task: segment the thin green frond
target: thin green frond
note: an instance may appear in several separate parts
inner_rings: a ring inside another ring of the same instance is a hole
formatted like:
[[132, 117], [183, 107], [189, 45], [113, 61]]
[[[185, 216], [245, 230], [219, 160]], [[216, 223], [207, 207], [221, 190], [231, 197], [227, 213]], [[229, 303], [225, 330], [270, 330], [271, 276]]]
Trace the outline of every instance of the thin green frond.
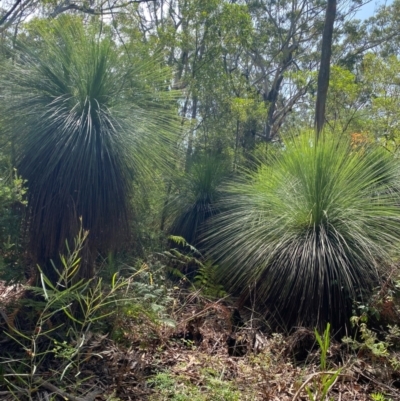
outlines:
[[329, 322], [336, 326], [344, 322], [348, 315], [352, 300], [362, 293], [367, 293], [379, 281], [380, 271], [399, 247], [400, 235], [399, 168], [396, 160], [381, 148], [353, 148], [349, 142], [328, 135], [316, 145], [312, 135], [307, 134], [286, 142], [284, 151], [271, 164], [261, 166], [257, 172], [249, 172], [238, 182], [227, 187], [227, 195], [223, 199], [225, 211], [214, 218], [207, 235], [207, 241], [212, 250], [213, 257], [221, 264], [221, 275], [230, 288], [246, 297], [256, 294], [257, 304], [288, 326], [293, 324], [324, 325]]
[[111, 37], [100, 33], [99, 25], [85, 26], [79, 19], [63, 16], [50, 23], [51, 27], [38, 30], [38, 46], [29, 46], [19, 43], [16, 57], [17, 63], [2, 71], [1, 84], [3, 88], [2, 109], [7, 117], [4, 122], [10, 134], [15, 137], [18, 170], [27, 181], [30, 213], [29, 228], [32, 252], [39, 262], [58, 255], [64, 246], [65, 240], [73, 238], [79, 228], [79, 216], [83, 216], [83, 227], [90, 231], [89, 242], [94, 249], [113, 249], [120, 245], [128, 230], [133, 179], [148, 178], [155, 166], [167, 168], [173, 156], [172, 147], [175, 143], [179, 125], [174, 108], [174, 93], [168, 90], [168, 73], [153, 56], [143, 59], [132, 59], [113, 42]]
[[216, 205], [219, 198], [221, 185], [228, 176], [230, 171], [229, 165], [222, 155], [203, 155], [197, 161], [192, 164], [190, 169], [177, 184], [177, 192], [175, 197], [173, 197], [169, 204], [170, 217], [173, 221], [169, 230], [171, 234], [182, 236], [189, 243], [199, 247], [199, 235], [205, 221], [218, 212]]

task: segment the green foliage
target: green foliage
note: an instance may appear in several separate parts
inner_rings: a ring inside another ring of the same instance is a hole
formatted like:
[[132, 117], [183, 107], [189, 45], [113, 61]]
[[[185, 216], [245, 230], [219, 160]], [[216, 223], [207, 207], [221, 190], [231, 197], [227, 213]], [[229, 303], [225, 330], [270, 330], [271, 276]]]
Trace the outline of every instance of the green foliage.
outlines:
[[184, 238], [180, 236], [173, 235], [169, 235], [168, 238], [171, 241], [182, 247], [186, 247], [194, 254], [201, 255], [201, 253]]
[[[327, 354], [329, 349], [330, 343], [330, 324], [328, 323], [326, 328], [322, 336], [318, 332], [316, 329], [314, 331], [316, 338], [321, 350], [321, 358], [320, 360], [321, 374], [316, 376], [312, 381], [311, 385], [304, 386], [307, 394], [310, 401], [324, 401], [327, 399], [327, 395], [336, 381], [342, 369], [337, 369], [336, 371], [328, 372], [326, 371], [327, 367]], [[328, 400], [333, 400], [333, 397]]]
[[314, 330], [315, 336], [320, 347], [321, 353], [321, 362], [320, 364], [321, 370], [326, 370], [327, 366], [327, 354], [329, 349], [330, 343], [330, 323], [328, 323], [322, 337], [321, 336], [318, 332], [317, 329]]
[[26, 203], [25, 198], [25, 182], [14, 171], [14, 176], [10, 179], [4, 178], [4, 176], [0, 178], [0, 274], [3, 279], [9, 280], [16, 279], [21, 269], [16, 269], [18, 266], [18, 258], [21, 246], [20, 235], [20, 225]]
[[[23, 328], [8, 320], [8, 330], [4, 333], [8, 336], [12, 351], [11, 355], [5, 347], [1, 351], [1, 369], [2, 379], [11, 393], [15, 395], [16, 400], [33, 400], [32, 395], [40, 388], [55, 384], [55, 389], [67, 389], [65, 393], [56, 392], [60, 396], [67, 394], [84, 394], [88, 391], [84, 384], [88, 378], [82, 371], [82, 365], [88, 357], [87, 350], [88, 341], [109, 321], [114, 322], [113, 335], [117, 329], [118, 318], [123, 310], [125, 315], [138, 320], [138, 316], [146, 316], [146, 323], [167, 324], [171, 322], [163, 318], [164, 305], [157, 305], [155, 301], [161, 297], [159, 289], [152, 283], [148, 286], [136, 281], [147, 269], [143, 264], [137, 271], [126, 278], [114, 274], [109, 285], [105, 284], [101, 278], [95, 277], [88, 280], [80, 278], [79, 270], [82, 262], [81, 255], [89, 233], [80, 229], [72, 250], [67, 246], [67, 254], [60, 257], [64, 268], [58, 272], [57, 285], [53, 283], [39, 267], [40, 286], [27, 288], [32, 296], [21, 300], [19, 316], [26, 322]], [[70, 375], [75, 378], [71, 384]], [[56, 364], [51, 363], [57, 358]]]
[[194, 279], [194, 287], [201, 289], [204, 296], [212, 298], [222, 298], [228, 296], [222, 284], [219, 283], [218, 270], [218, 266], [211, 261], [207, 261], [202, 263], [198, 269]]
[[188, 243], [197, 247], [200, 245], [199, 236], [204, 224], [209, 218], [218, 213], [216, 205], [220, 195], [220, 188], [222, 183], [227, 177], [230, 171], [229, 165], [222, 155], [203, 155], [191, 165], [188, 172], [183, 175], [182, 179], [178, 182], [177, 194], [173, 197], [169, 203], [170, 216], [173, 221], [169, 230], [171, 234], [183, 237]]
[[[351, 319], [352, 326], [357, 329], [356, 334], [354, 338], [346, 337], [342, 339], [343, 342], [350, 345], [354, 350], [366, 350], [376, 357], [389, 357], [389, 347], [396, 347], [399, 345], [400, 329], [396, 324], [391, 325], [387, 325], [387, 330], [381, 333], [379, 337], [377, 332], [369, 328], [368, 316], [365, 311], [361, 316], [352, 316]], [[356, 339], [359, 335], [359, 340]]]
[[228, 296], [223, 286], [219, 281], [218, 274], [218, 266], [214, 264], [211, 260], [205, 260], [202, 254], [194, 247], [187, 242], [183, 237], [175, 236], [168, 236], [169, 239], [184, 249], [181, 251], [175, 248], [165, 251], [162, 255], [167, 258], [167, 271], [174, 277], [184, 281], [189, 281], [192, 285], [194, 290], [200, 290], [204, 296], [211, 298], [220, 298]]
[[167, 306], [172, 302], [172, 298], [167, 295], [164, 287], [153, 283], [144, 283], [136, 280], [131, 286], [132, 293], [135, 293], [135, 302], [128, 302], [123, 305], [123, 311], [126, 316], [133, 317], [138, 319], [144, 314], [148, 320], [160, 325], [164, 324], [175, 328], [175, 322], [170, 319], [167, 314]]
[[120, 278], [127, 281], [127, 290], [120, 294], [120, 298], [117, 305], [109, 319], [111, 323], [111, 337], [118, 342], [129, 342], [139, 339], [145, 345], [159, 334], [158, 329], [162, 327], [175, 327], [175, 322], [169, 315], [169, 307], [174, 301], [171, 295], [172, 289], [168, 289], [165, 283], [165, 268], [157, 262], [151, 263], [140, 263], [134, 268], [129, 268], [127, 278]]
[[349, 344], [354, 350], [364, 349], [369, 351], [373, 356], [378, 357], [387, 357], [389, 344], [388, 342], [378, 340], [377, 333], [369, 329], [368, 328], [366, 323], [360, 323], [356, 317], [353, 317], [352, 320], [353, 325], [357, 325], [359, 329], [361, 340], [360, 342], [354, 339], [345, 336], [342, 340], [345, 344]]
[[305, 134], [285, 142], [285, 150], [270, 163], [262, 166], [255, 172], [248, 172], [240, 181], [227, 186], [227, 194], [222, 200], [225, 210], [213, 219], [213, 224], [208, 231], [207, 239], [213, 255], [220, 265], [220, 274], [229, 289], [246, 296], [255, 295], [258, 306], [262, 305], [289, 327], [296, 324], [320, 326], [329, 320], [335, 327], [345, 322], [351, 312], [351, 300], [363, 293], [367, 294], [379, 279], [378, 265], [383, 267], [397, 249], [400, 239], [399, 178], [398, 162], [380, 148], [353, 147], [346, 139], [328, 135], [316, 144], [312, 135]]
[[[317, 384], [313, 384], [312, 388], [306, 387], [307, 394], [310, 401], [327, 401], [327, 395], [340, 373], [340, 369], [335, 372], [322, 375], [320, 380]], [[333, 397], [328, 399], [329, 401], [333, 401], [334, 399]]]
[[387, 398], [384, 394], [380, 393], [372, 393], [371, 396], [372, 400], [375, 401], [392, 401], [392, 399], [391, 398]]
[[[245, 123], [237, 125], [237, 116], [245, 118], [255, 114], [250, 111], [250, 104], [255, 104], [254, 111], [263, 107], [265, 116], [265, 106], [261, 98], [251, 86], [240, 67], [242, 57], [235, 57], [245, 52], [252, 45], [253, 25], [248, 6], [244, 4], [231, 4], [223, 0], [197, 0], [183, 1], [179, 0], [174, 3], [174, 12], [181, 22], [177, 24], [168, 17], [155, 27], [150, 23], [149, 31], [153, 33], [151, 38], [154, 45], [163, 47], [168, 63], [175, 68], [177, 85], [185, 87], [185, 99], [182, 99], [182, 114], [192, 121], [188, 125], [188, 136], [189, 154], [194, 149], [204, 149], [209, 150], [222, 149], [229, 152], [236, 146], [232, 134], [236, 129], [240, 148], [245, 135]], [[238, 113], [238, 108], [232, 106], [236, 98], [250, 103]], [[148, 13], [160, 12], [151, 8], [143, 12]], [[259, 117], [259, 128], [263, 120]], [[149, 35], [145, 34], [147, 44]], [[139, 25], [139, 32], [144, 25]]]
[[381, 363], [384, 361], [396, 372], [400, 372], [400, 359], [396, 353], [391, 353], [390, 350], [398, 346], [400, 331], [398, 325], [388, 326], [387, 331], [381, 334], [380, 338], [378, 337], [378, 333], [368, 328], [367, 324], [360, 319], [360, 317], [353, 316], [351, 320], [353, 325], [357, 328], [354, 338], [348, 337], [344, 337], [342, 340], [343, 343], [348, 345], [354, 350], [363, 353], [367, 353], [372, 359]]
[[166, 400], [183, 401], [191, 400], [196, 401], [239, 401], [241, 398], [241, 394], [235, 387], [233, 383], [222, 379], [223, 374], [205, 368], [202, 372], [202, 387], [190, 382], [190, 380], [183, 376], [175, 376], [167, 372], [163, 372], [159, 373], [147, 382], [154, 386], [155, 394], [150, 397], [151, 401], [162, 401]]
[[327, 112], [326, 118], [329, 122], [329, 126], [335, 132], [358, 132], [365, 128], [364, 120], [368, 118], [368, 113], [365, 107], [368, 100], [367, 94], [365, 93], [366, 89], [362, 83], [358, 82], [355, 74], [339, 66], [332, 66], [330, 74], [329, 89], [326, 108]]
[[353, 328], [353, 337], [347, 336], [342, 339], [343, 343], [348, 345], [349, 348], [357, 352], [358, 355], [366, 355], [370, 360], [375, 361], [380, 365], [384, 362], [385, 366], [390, 367], [396, 372], [400, 372], [400, 360], [397, 351], [400, 345], [399, 310], [399, 300], [396, 285], [397, 280], [396, 277], [397, 267], [389, 274], [389, 278], [380, 286], [375, 289], [368, 302], [356, 303], [354, 313], [350, 320]]
[[152, 178], [142, 181], [134, 183], [133, 194], [134, 192], [133, 205], [133, 213], [131, 221], [132, 233], [129, 246], [129, 254], [144, 258], [148, 255], [155, 252], [160, 252], [165, 247], [165, 236], [160, 229], [160, 222], [162, 218], [162, 213], [165, 203], [165, 181], [161, 172], [154, 169], [152, 173]]
[[0, 238], [1, 244], [5, 246], [5, 250], [9, 248], [11, 244], [6, 245], [7, 239], [9, 243], [10, 237], [15, 238], [16, 233], [10, 234], [9, 231], [16, 228], [12, 226], [16, 223], [16, 213], [12, 208], [18, 209], [18, 207], [22, 208], [26, 205], [25, 198], [26, 190], [24, 186], [25, 182], [21, 177], [19, 177], [15, 170], [14, 175], [11, 179], [4, 178], [0, 178]]
[[65, 239], [72, 240], [79, 228], [79, 215], [83, 218], [84, 228], [90, 230], [88, 245], [92, 254], [97, 248], [103, 251], [118, 248], [128, 232], [133, 178], [139, 180], [148, 179], [155, 166], [168, 168], [176, 133], [175, 94], [167, 89], [170, 77], [169, 71], [162, 67], [157, 57], [149, 56], [136, 59], [118, 47], [106, 29], [102, 31], [100, 24], [84, 25], [81, 19], [64, 16], [37, 27], [35, 46], [18, 42], [14, 65], [4, 65], [1, 78], [2, 92], [2, 124], [9, 136], [15, 138], [17, 169], [28, 184], [30, 250], [33, 257], [42, 262], [51, 258], [56, 259], [64, 247]]
[[[113, 292], [117, 287], [113, 288], [109, 294], [104, 294], [100, 281], [94, 286], [92, 281], [75, 280], [80, 266], [80, 254], [88, 232], [80, 231], [75, 243], [74, 249], [62, 258], [64, 266], [63, 272], [59, 276], [58, 285], [54, 285], [39, 268], [41, 286], [29, 288], [35, 296], [36, 300], [23, 300], [34, 312], [36, 320], [30, 320], [30, 325], [23, 328], [17, 328], [12, 321], [8, 323], [8, 331], [6, 335], [26, 354], [25, 358], [17, 359], [18, 366], [16, 366], [15, 355], [2, 354], [2, 362], [5, 373], [4, 379], [11, 394], [15, 393], [15, 399], [29, 399], [33, 388], [40, 386], [43, 381], [41, 377], [42, 369], [46, 362], [52, 355], [62, 359], [56, 380], [62, 381], [67, 371], [74, 368], [79, 369], [83, 346], [90, 327], [95, 321], [103, 317], [98, 310], [114, 298]], [[52, 322], [61, 316], [65, 317], [70, 329], [62, 335], [67, 335], [68, 341], [58, 343], [60, 328], [68, 325], [64, 323], [58, 324], [54, 327]]]
[[367, 54], [364, 58], [362, 65], [362, 74], [361, 78], [370, 96], [370, 103], [367, 109], [368, 117], [365, 121], [365, 129], [371, 132], [384, 146], [393, 151], [397, 151], [400, 145], [400, 115], [399, 111], [400, 103], [400, 92], [399, 88], [400, 76], [400, 61], [397, 56], [392, 56], [385, 58], [379, 57], [373, 54]]
[[265, 104], [259, 101], [255, 98], [242, 98], [236, 97], [231, 99], [231, 110], [234, 115], [239, 122], [245, 122], [252, 119], [259, 118], [265, 118], [266, 114], [266, 108]]
[[196, 272], [201, 265], [202, 267], [202, 255], [196, 248], [189, 244], [187, 242], [183, 237], [170, 235], [169, 240], [179, 245], [180, 249], [174, 248], [164, 251], [161, 255], [166, 261], [167, 271], [174, 277], [185, 281], [193, 277], [193, 272]]

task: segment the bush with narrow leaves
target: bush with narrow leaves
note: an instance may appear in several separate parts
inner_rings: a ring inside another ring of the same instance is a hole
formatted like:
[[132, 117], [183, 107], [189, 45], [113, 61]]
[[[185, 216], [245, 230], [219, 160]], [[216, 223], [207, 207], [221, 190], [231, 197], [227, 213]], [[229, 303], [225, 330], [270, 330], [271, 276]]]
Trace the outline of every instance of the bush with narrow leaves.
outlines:
[[[169, 71], [162, 67], [158, 58], [150, 55], [138, 57], [120, 49], [110, 33], [99, 24], [86, 25], [78, 18], [65, 15], [38, 27], [35, 40], [30, 43], [17, 42], [13, 65], [4, 63], [0, 76], [2, 114], [0, 118], [3, 131], [14, 139], [17, 169], [28, 184], [28, 210], [29, 252], [34, 261], [41, 263], [49, 277], [54, 273], [46, 264], [50, 258], [56, 259], [64, 249], [65, 239], [72, 240], [80, 228], [79, 217], [82, 216], [84, 228], [90, 231], [87, 243], [89, 250], [83, 260], [99, 250], [105, 252], [120, 247], [129, 228], [133, 179], [151, 179], [154, 167], [166, 169], [173, 155], [172, 149], [179, 127], [175, 112], [176, 98], [172, 91], [167, 90], [170, 76]], [[91, 273], [82, 268], [80, 272], [88, 277]]]
[[181, 236], [189, 243], [195, 246], [201, 246], [199, 239], [203, 224], [211, 217], [218, 213], [217, 201], [219, 201], [221, 185], [227, 178], [229, 174], [229, 164], [223, 155], [206, 154], [199, 157], [190, 167], [177, 184], [177, 188], [176, 193], [169, 203], [168, 207], [172, 222], [171, 226], [169, 230], [171, 234]]
[[208, 244], [212, 249], [213, 257], [221, 264], [220, 275], [229, 289], [248, 299], [255, 299], [258, 308], [275, 316], [278, 322], [288, 327], [301, 324], [321, 327], [328, 321], [336, 327], [341, 326], [351, 314], [351, 301], [360, 296], [367, 296], [371, 288], [377, 284], [391, 258], [398, 249], [400, 240], [400, 227], [399, 168], [397, 162], [390, 153], [379, 147], [356, 147], [348, 140], [327, 135], [316, 144], [311, 133], [286, 141], [284, 150], [269, 165], [262, 165], [256, 172], [248, 172], [240, 181], [227, 186], [227, 193], [223, 200], [225, 211], [214, 218], [207, 235]]

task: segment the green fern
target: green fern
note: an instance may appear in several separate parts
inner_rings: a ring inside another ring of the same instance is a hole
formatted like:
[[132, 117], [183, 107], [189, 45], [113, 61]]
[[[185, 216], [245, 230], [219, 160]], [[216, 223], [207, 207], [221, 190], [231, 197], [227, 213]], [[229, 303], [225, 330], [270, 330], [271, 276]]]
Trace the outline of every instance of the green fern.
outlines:
[[170, 235], [169, 234], [168, 239], [171, 241], [175, 243], [180, 246], [187, 247], [194, 253], [200, 255], [201, 257], [201, 253], [193, 246], [186, 241], [182, 236]]
[[194, 286], [201, 289], [204, 295], [213, 298], [222, 298], [228, 295], [227, 294], [224, 288], [218, 281], [217, 272], [218, 266], [213, 264], [212, 261], [207, 261], [206, 263], [201, 265], [194, 280]]
[[187, 254], [177, 249], [172, 249], [163, 253], [163, 255], [169, 258], [169, 265], [167, 269], [169, 273], [178, 278], [186, 280], [187, 279], [192, 280], [193, 289], [200, 289], [205, 296], [212, 298], [221, 298], [226, 296], [227, 294], [223, 286], [218, 281], [217, 274], [218, 266], [213, 264], [212, 261], [205, 261], [201, 253], [193, 246], [186, 241], [183, 237], [179, 236], [170, 235], [168, 239], [180, 246], [189, 249], [190, 253]]

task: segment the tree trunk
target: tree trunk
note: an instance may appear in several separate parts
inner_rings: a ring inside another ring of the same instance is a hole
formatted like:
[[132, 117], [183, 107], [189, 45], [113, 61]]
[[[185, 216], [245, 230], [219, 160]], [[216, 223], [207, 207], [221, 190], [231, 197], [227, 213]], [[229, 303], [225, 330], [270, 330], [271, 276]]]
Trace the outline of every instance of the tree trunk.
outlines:
[[281, 85], [284, 77], [284, 73], [289, 67], [292, 63], [293, 57], [293, 53], [297, 50], [298, 46], [296, 43], [288, 47], [286, 46], [282, 51], [284, 57], [275, 75], [271, 88], [269, 92], [263, 95], [264, 100], [268, 106], [268, 112], [266, 124], [264, 132], [264, 139], [266, 142], [270, 142], [272, 138], [272, 131], [275, 120], [275, 115], [276, 107], [281, 88]]
[[332, 46], [333, 29], [336, 13], [337, 0], [328, 0], [327, 3], [326, 13], [322, 41], [321, 60], [318, 78], [317, 97], [316, 101], [315, 118], [316, 138], [318, 140], [325, 121], [325, 113], [327, 94], [329, 85], [330, 65]]

